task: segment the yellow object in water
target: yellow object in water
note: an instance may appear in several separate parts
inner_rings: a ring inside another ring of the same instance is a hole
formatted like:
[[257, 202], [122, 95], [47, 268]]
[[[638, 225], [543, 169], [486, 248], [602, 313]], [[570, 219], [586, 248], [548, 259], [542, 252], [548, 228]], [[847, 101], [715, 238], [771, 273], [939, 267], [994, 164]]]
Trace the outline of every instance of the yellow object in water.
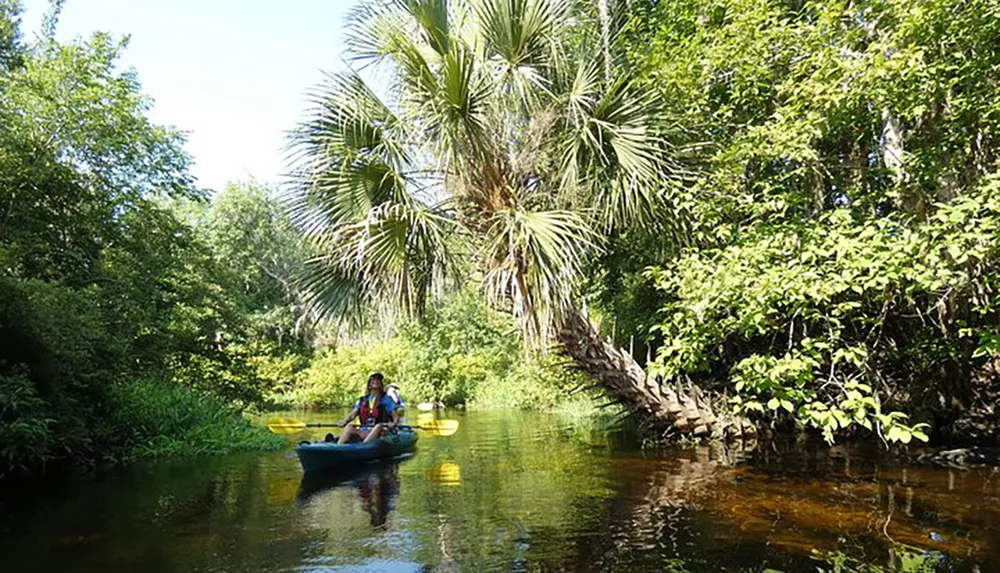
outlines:
[[444, 462], [425, 471], [424, 474], [425, 478], [435, 483], [445, 486], [457, 486], [461, 485], [461, 477], [460, 468], [457, 464], [450, 462]]

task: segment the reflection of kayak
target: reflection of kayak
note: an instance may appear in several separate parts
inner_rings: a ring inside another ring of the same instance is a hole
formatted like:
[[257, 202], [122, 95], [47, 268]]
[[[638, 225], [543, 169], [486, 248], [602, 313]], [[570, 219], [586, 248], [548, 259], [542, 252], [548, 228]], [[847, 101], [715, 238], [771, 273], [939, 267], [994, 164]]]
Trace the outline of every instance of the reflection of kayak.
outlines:
[[397, 432], [380, 438], [372, 443], [360, 443], [338, 444], [334, 442], [318, 442], [301, 444], [295, 448], [303, 468], [307, 472], [349, 467], [355, 464], [368, 462], [374, 460], [394, 457], [412, 450], [415, 446], [417, 439], [416, 432], [411, 428], [400, 428]]
[[302, 476], [297, 496], [297, 500], [300, 504], [308, 502], [312, 497], [330, 489], [343, 486], [356, 486], [367, 483], [373, 479], [392, 482], [398, 485], [397, 469], [399, 464], [406, 461], [407, 456], [379, 461], [357, 466], [347, 466], [326, 471], [305, 472]]

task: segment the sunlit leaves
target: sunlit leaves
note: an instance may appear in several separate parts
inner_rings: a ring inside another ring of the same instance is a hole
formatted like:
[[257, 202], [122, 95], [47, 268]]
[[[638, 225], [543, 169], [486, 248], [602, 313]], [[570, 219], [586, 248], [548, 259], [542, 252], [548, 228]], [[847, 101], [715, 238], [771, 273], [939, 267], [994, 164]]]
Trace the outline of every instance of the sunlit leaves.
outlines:
[[542, 343], [579, 286], [585, 254], [599, 249], [602, 234], [675, 217], [666, 190], [679, 174], [670, 158], [658, 95], [635, 87], [628, 69], [593, 65], [603, 57], [595, 20], [584, 6], [563, 0], [399, 0], [365, 4], [351, 17], [349, 56], [385, 72], [391, 83], [384, 104], [353, 74], [335, 77], [319, 89], [314, 117], [295, 132], [297, 190], [290, 200], [299, 226], [320, 248], [307, 283], [316, 291], [314, 302], [337, 316], [391, 300], [405, 310], [421, 309], [423, 296], [444, 278], [446, 252], [456, 246], [481, 273], [484, 288], [493, 304], [513, 311], [531, 341]]
[[482, 256], [488, 269], [484, 281], [486, 291], [491, 301], [500, 306], [510, 299], [515, 315], [524, 320], [523, 329], [530, 339], [544, 336], [543, 329], [567, 307], [572, 303], [572, 286], [576, 283], [587, 252], [593, 249], [594, 234], [577, 213], [568, 211], [528, 212], [512, 210], [495, 214], [487, 234], [487, 239]]
[[383, 306], [400, 309], [408, 313], [416, 313], [424, 300], [450, 270], [452, 263], [448, 236], [452, 223], [448, 218], [432, 209], [412, 207], [396, 203], [389, 203], [371, 209], [365, 219], [352, 223], [338, 225], [314, 237], [319, 254], [307, 262], [307, 271], [303, 278], [303, 286], [310, 293], [307, 299], [311, 307], [331, 318], [361, 319], [367, 309]]
[[[663, 309], [664, 318], [658, 328], [667, 340], [658, 353], [657, 367], [668, 376], [683, 372], [695, 372], [728, 363], [733, 388], [740, 394], [733, 403], [741, 412], [792, 414], [802, 422], [821, 429], [828, 438], [856, 426], [872, 430], [888, 441], [925, 440], [924, 425], [907, 425], [899, 412], [884, 412], [872, 387], [885, 388], [893, 378], [908, 379], [917, 371], [931, 383], [937, 360], [961, 364], [987, 355], [996, 331], [989, 318], [995, 315], [997, 293], [992, 269], [1000, 253], [1000, 206], [995, 195], [997, 180], [989, 177], [978, 189], [944, 205], [925, 223], [915, 226], [903, 218], [887, 217], [862, 222], [842, 210], [825, 216], [815, 223], [779, 224], [760, 228], [739, 243], [720, 249], [707, 249], [685, 256], [669, 269], [650, 271], [650, 276], [677, 300]], [[975, 301], [972, 305], [956, 308], [956, 300]], [[969, 346], [955, 341], [970, 338]]]

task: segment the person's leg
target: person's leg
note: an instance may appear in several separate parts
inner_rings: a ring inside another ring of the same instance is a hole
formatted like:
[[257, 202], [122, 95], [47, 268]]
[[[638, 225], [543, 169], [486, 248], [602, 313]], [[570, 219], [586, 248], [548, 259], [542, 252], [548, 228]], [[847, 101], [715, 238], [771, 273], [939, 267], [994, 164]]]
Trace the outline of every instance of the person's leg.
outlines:
[[338, 444], [344, 444], [349, 442], [351, 438], [357, 431], [355, 427], [351, 425], [347, 425], [341, 433], [338, 440]]
[[379, 438], [383, 432], [384, 429], [382, 424], [376, 424], [368, 433], [363, 442], [370, 442], [375, 440]]

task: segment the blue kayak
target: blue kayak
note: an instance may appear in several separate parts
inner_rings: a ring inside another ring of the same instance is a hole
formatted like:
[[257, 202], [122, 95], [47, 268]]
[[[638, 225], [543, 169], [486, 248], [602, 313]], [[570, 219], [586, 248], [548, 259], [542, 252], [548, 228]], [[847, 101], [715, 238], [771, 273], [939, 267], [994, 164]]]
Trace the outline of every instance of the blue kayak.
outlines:
[[394, 433], [380, 437], [379, 439], [369, 443], [358, 442], [339, 445], [335, 442], [317, 442], [300, 444], [295, 449], [305, 472], [350, 467], [356, 464], [394, 457], [409, 452], [414, 449], [417, 439], [417, 434], [411, 427], [401, 427]]

